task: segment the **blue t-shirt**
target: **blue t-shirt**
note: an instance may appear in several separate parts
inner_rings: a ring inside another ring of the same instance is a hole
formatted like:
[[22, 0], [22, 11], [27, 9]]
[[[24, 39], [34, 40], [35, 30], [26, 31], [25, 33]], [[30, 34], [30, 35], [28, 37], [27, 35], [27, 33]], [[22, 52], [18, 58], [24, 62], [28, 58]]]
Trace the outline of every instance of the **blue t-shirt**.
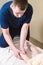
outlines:
[[[28, 8], [27, 9], [22, 17], [18, 18], [15, 17], [11, 8], [10, 7], [10, 3], [11, 5], [12, 1], [7, 2], [6, 5], [5, 3], [1, 9], [0, 18], [0, 22], [1, 28], [5, 29], [9, 28], [9, 31], [12, 38], [13, 39], [15, 35], [17, 35], [21, 34], [20, 33], [21, 28], [24, 23], [28, 23], [26, 24], [30, 23], [31, 17], [32, 19], [33, 10], [32, 6], [29, 4], [28, 3]], [[0, 44], [5, 43], [6, 42], [4, 38], [3, 33], [0, 38]], [[17, 34], [15, 34], [15, 33], [16, 33]], [[2, 40], [3, 40], [3, 41], [2, 42]]]

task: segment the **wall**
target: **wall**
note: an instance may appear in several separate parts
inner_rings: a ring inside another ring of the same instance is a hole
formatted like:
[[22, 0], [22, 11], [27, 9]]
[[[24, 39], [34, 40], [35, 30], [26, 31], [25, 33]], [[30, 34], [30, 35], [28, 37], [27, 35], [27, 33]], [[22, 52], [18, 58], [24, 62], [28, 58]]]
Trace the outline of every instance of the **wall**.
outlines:
[[31, 37], [32, 37], [41, 42], [42, 44], [43, 42], [43, 0], [28, 0], [30, 4], [31, 3], [33, 7], [33, 16], [31, 22], [31, 29], [30, 27], [31, 33]]

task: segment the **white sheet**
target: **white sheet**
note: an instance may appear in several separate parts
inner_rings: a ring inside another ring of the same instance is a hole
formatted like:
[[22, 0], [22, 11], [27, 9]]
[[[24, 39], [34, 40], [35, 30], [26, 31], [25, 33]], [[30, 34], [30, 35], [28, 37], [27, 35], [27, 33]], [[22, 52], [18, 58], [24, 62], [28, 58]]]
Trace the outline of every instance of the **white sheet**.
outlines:
[[[6, 47], [8, 48], [0, 48], [0, 65], [27, 65], [23, 62], [25, 61], [19, 60], [19, 59], [15, 57], [13, 51], [9, 48], [11, 47]], [[36, 47], [39, 51], [43, 52], [43, 50], [37, 47]], [[28, 50], [30, 55], [32, 56], [31, 52]]]

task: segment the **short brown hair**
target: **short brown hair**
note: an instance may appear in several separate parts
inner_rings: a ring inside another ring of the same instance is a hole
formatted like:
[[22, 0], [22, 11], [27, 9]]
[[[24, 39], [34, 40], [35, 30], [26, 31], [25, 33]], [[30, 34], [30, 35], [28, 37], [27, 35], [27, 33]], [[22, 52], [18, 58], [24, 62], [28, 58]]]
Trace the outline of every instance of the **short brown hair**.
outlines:
[[14, 4], [18, 6], [19, 6], [20, 9], [23, 10], [28, 6], [28, 0], [14, 0]]

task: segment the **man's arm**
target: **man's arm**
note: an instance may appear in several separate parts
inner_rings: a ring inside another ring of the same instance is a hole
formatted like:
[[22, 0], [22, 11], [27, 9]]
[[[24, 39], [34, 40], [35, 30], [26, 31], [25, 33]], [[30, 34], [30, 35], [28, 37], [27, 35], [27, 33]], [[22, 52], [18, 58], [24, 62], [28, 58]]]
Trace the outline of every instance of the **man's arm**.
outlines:
[[18, 50], [14, 44], [14, 43], [9, 32], [9, 28], [5, 29], [2, 28], [2, 32], [4, 37], [6, 41], [13, 51], [15, 56], [19, 58], [20, 58], [19, 53], [20, 55], [20, 50]]
[[31, 25], [26, 23], [24, 24], [23, 25], [21, 30], [20, 41], [20, 46], [21, 50], [23, 50], [25, 41], [27, 36], [29, 26]]
[[13, 41], [9, 33], [9, 28], [5, 29], [2, 28], [2, 32], [5, 39], [9, 46], [12, 47], [13, 51], [15, 48], [15, 47], [13, 43]]

